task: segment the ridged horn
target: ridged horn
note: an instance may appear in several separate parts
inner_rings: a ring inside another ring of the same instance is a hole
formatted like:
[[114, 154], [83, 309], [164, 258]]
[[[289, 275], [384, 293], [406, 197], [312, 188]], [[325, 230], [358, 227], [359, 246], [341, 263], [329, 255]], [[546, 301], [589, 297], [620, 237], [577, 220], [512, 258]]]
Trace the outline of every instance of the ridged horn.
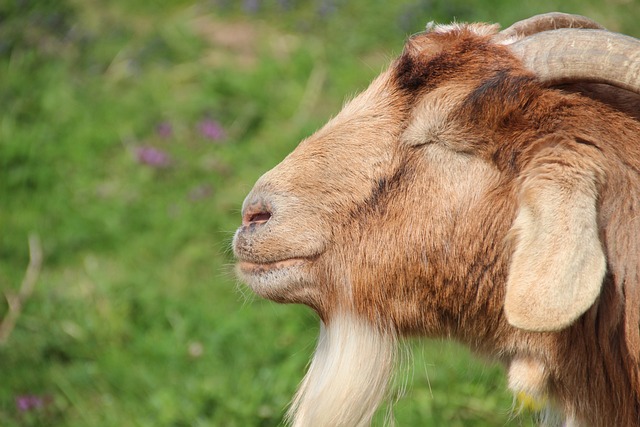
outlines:
[[498, 42], [512, 42], [531, 35], [546, 31], [555, 30], [565, 28], [600, 29], [604, 30], [605, 28], [596, 22], [584, 16], [557, 12], [551, 12], [534, 16], [520, 21], [501, 31], [494, 39]]
[[640, 41], [631, 37], [603, 30], [585, 29], [560, 29], [537, 33], [509, 45], [510, 50], [523, 61], [524, 65], [536, 74], [541, 80], [550, 84], [573, 82], [582, 82], [603, 83], [616, 86], [640, 94]]

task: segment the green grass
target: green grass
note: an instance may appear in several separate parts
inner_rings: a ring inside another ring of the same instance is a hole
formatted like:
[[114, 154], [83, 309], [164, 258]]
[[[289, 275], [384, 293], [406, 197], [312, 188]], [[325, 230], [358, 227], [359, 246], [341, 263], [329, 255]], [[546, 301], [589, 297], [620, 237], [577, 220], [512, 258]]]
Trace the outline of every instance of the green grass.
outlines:
[[[427, 21], [488, 20], [505, 24], [538, 12], [560, 9], [557, 1], [471, 1], [263, 1], [258, 11], [247, 11], [249, 2], [223, 1], [5, 1], [0, 8], [0, 205], [0, 291], [9, 296], [17, 293], [29, 260], [28, 235], [38, 234], [45, 257], [34, 292], [28, 299], [6, 344], [0, 348], [0, 426], [273, 426], [281, 424], [283, 412], [301, 377], [314, 347], [318, 320], [308, 308], [276, 305], [256, 298], [234, 280], [229, 243], [238, 221], [241, 202], [257, 177], [280, 161], [302, 139], [338, 111], [344, 99], [362, 89], [401, 48], [406, 35], [419, 31]], [[531, 425], [531, 414], [514, 417], [502, 370], [449, 342], [411, 342], [414, 358], [398, 381], [408, 378], [408, 392], [393, 406], [398, 425], [473, 426]], [[573, 1], [565, 2], [562, 10], [590, 15], [611, 28], [637, 36], [638, 1]], [[139, 163], [136, 154], [140, 147], [154, 147], [169, 155], [169, 164], [161, 169]], [[43, 407], [20, 411], [16, 400], [26, 395], [42, 399]], [[201, 125], [218, 122], [226, 136], [214, 140], [202, 134]], [[7, 316], [8, 304], [1, 301], [0, 316]], [[383, 408], [375, 424], [381, 425], [385, 416]]]

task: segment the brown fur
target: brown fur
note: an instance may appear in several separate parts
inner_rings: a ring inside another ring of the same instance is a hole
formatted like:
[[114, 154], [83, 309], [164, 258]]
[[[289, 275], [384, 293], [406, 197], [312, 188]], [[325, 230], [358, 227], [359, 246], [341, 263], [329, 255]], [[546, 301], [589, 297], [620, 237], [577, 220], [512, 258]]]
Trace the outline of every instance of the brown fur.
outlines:
[[[509, 365], [512, 361], [527, 360], [544, 372], [541, 389], [565, 415], [592, 426], [632, 426], [640, 423], [640, 122], [631, 114], [636, 98], [630, 95], [607, 97], [601, 88], [546, 88], [503, 46], [493, 44], [490, 37], [460, 26], [447, 32], [431, 32], [413, 37], [400, 58], [366, 91], [318, 133], [300, 145], [283, 163], [262, 178], [247, 200], [273, 199], [273, 218], [263, 231], [240, 230], [235, 248], [241, 259], [268, 258], [271, 250], [297, 257], [296, 248], [282, 247], [288, 227], [319, 243], [320, 252], [302, 253], [311, 260], [303, 272], [307, 279], [288, 284], [285, 290], [269, 297], [282, 301], [304, 303], [313, 307], [328, 324], [334, 311], [351, 310], [384, 329], [392, 326], [399, 334], [452, 337]], [[591, 308], [568, 328], [549, 332], [530, 332], [510, 326], [504, 312], [505, 287], [515, 240], [507, 238], [518, 209], [522, 182], [533, 173], [533, 165], [542, 161], [575, 170], [591, 170], [598, 177], [596, 207], [600, 242], [608, 261], [600, 296]], [[549, 157], [558, 148], [562, 154]]]

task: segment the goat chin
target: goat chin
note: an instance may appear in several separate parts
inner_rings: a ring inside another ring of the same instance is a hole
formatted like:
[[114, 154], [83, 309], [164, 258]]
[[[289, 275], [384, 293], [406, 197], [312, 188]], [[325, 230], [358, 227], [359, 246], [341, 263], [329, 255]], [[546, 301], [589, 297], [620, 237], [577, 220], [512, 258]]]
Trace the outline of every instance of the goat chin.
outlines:
[[321, 427], [327, 426], [338, 427], [368, 426], [376, 410], [384, 397], [393, 371], [397, 345], [395, 334], [368, 323], [355, 315], [339, 314], [328, 320], [326, 324], [322, 323], [317, 347], [311, 364], [292, 402], [288, 415], [289, 422], [294, 427], [308, 426]]

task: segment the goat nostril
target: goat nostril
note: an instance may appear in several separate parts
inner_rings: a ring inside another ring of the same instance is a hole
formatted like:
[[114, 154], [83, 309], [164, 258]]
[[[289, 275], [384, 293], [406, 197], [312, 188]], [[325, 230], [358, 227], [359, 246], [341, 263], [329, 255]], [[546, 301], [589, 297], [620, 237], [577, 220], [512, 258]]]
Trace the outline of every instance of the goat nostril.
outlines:
[[271, 214], [268, 212], [261, 212], [251, 216], [249, 220], [250, 223], [258, 223], [258, 224], [267, 222], [271, 217]]
[[244, 227], [259, 226], [268, 222], [272, 217], [273, 210], [270, 201], [267, 200], [261, 197], [255, 197], [243, 207], [242, 218], [242, 224]]
[[271, 213], [266, 211], [260, 211], [258, 212], [248, 213], [244, 215], [243, 221], [243, 225], [247, 226], [256, 225], [261, 225], [267, 222], [271, 217]]

